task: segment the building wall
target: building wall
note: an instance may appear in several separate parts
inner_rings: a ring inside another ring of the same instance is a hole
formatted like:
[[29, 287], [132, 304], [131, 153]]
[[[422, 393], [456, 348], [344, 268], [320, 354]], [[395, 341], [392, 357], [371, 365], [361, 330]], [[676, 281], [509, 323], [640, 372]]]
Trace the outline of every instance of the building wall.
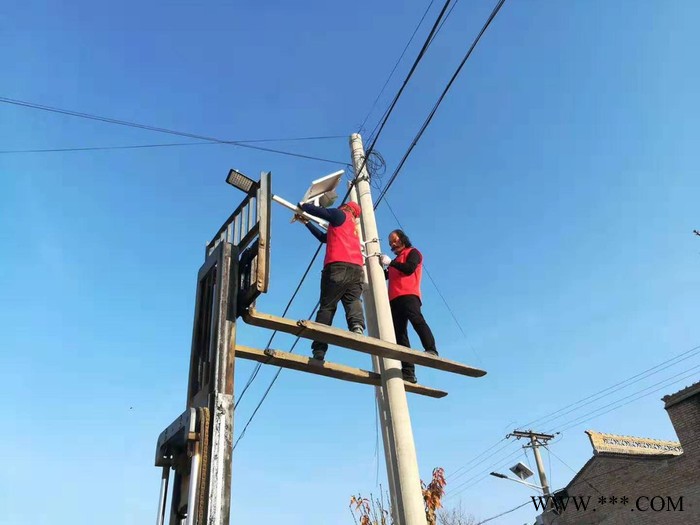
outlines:
[[[683, 454], [675, 456], [642, 456], [601, 453], [593, 457], [567, 487], [569, 496], [591, 496], [587, 512], [571, 509], [571, 502], [564, 513], [549, 520], [549, 525], [700, 525], [700, 391], [691, 396], [676, 402], [673, 396], [665, 397], [667, 410], [683, 448]], [[622, 505], [619, 499], [623, 496], [630, 498], [626, 505]], [[610, 504], [610, 496], [618, 498], [617, 504]], [[601, 496], [606, 498], [605, 505], [597, 501]]]
[[696, 456], [700, 455], [700, 393], [683, 400], [666, 408], [679, 440], [685, 452]]

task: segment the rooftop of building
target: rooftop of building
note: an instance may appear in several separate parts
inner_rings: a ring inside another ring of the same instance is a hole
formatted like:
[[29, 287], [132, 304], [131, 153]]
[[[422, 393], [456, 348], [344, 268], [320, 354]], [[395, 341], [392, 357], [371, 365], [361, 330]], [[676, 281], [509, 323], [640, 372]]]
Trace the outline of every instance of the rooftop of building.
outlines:
[[662, 455], [665, 456], [682, 454], [681, 444], [677, 441], [671, 441], [640, 437], [628, 436], [597, 432], [590, 430], [586, 430], [586, 434], [588, 435], [595, 454], [603, 453], [608, 454], [614, 454], [652, 456]]
[[700, 394], [700, 381], [699, 381], [673, 394], [668, 395], [663, 397], [662, 400], [666, 404], [663, 406], [667, 409], [672, 406], [686, 399], [695, 395]]

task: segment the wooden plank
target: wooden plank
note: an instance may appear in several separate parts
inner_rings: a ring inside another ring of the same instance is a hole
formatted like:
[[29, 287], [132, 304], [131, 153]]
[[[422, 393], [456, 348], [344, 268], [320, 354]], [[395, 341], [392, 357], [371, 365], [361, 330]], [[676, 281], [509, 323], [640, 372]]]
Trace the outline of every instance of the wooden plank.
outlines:
[[485, 375], [486, 371], [447, 359], [431, 355], [426, 352], [413, 350], [393, 343], [328, 326], [308, 320], [295, 321], [290, 319], [258, 312], [252, 307], [242, 315], [246, 323], [255, 326], [276, 330], [309, 339], [359, 351], [365, 353], [381, 357], [393, 359], [472, 377], [481, 377]]
[[[277, 350], [261, 350], [245, 346], [236, 345], [235, 350], [236, 357], [254, 360], [265, 364], [269, 364], [295, 370], [301, 371], [352, 382], [377, 386], [381, 385], [381, 377], [377, 373], [326, 361], [321, 362], [308, 357]], [[404, 381], [406, 391], [435, 398], [441, 398], [446, 396], [447, 392], [416, 384], [409, 383]]]

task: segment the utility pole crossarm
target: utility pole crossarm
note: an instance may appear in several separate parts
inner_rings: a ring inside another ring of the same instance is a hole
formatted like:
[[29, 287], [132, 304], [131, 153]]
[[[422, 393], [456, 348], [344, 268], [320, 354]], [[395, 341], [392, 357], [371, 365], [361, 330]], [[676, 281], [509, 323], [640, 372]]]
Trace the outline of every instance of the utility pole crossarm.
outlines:
[[531, 439], [529, 438], [534, 438], [545, 442], [554, 439], [555, 435], [551, 434], [547, 434], [534, 432], [530, 430], [528, 431], [523, 431], [515, 430], [506, 436], [506, 440], [511, 437], [516, 437], [517, 439], [524, 438]]
[[[381, 377], [377, 373], [327, 361], [321, 362], [308, 357], [272, 349], [262, 350], [245, 346], [236, 345], [235, 352], [235, 357], [253, 360], [262, 363], [347, 381], [377, 386], [381, 385]], [[436, 398], [446, 397], [447, 392], [416, 384], [405, 382], [405, 391]]]
[[542, 489], [545, 496], [550, 496], [550, 490], [541, 456], [539, 452], [539, 447], [546, 445], [549, 440], [553, 439], [556, 435], [535, 432], [531, 430], [525, 431], [514, 430], [514, 431], [506, 436], [506, 440], [512, 436], [518, 439], [525, 438], [530, 440], [530, 444], [524, 446], [527, 447], [532, 448], [536, 463]]
[[434, 356], [428, 353], [411, 349], [380, 339], [365, 336], [307, 320], [300, 320], [296, 321], [274, 315], [257, 312], [252, 306], [243, 314], [243, 318], [246, 323], [251, 325], [280, 331], [305, 338], [338, 346], [385, 358], [394, 359], [472, 377], [482, 377], [487, 373], [483, 370], [440, 357]]

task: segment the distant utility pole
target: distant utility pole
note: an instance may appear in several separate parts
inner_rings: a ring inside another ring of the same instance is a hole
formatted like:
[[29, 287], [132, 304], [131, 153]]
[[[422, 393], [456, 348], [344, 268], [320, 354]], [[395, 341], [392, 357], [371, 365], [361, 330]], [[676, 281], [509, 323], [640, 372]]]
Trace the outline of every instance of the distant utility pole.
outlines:
[[[415, 447], [400, 361], [394, 359], [380, 358], [378, 364], [380, 368], [383, 398], [378, 409], [386, 410], [385, 430], [393, 433], [393, 440], [387, 439], [396, 449], [385, 451], [389, 476], [395, 471], [393, 483], [395, 492], [392, 499], [397, 505], [398, 525], [426, 525], [426, 518]], [[396, 343], [384, 272], [379, 260], [381, 251], [362, 139], [359, 134], [353, 134], [350, 138], [353, 165], [356, 177], [355, 182], [358, 200], [362, 209], [361, 225], [364, 236], [367, 260], [367, 276], [374, 306], [367, 309], [367, 313], [375, 315], [376, 319], [369, 319], [368, 327], [377, 326], [379, 332], [378, 337], [385, 341]]]
[[542, 460], [539, 451], [539, 446], [546, 446], [549, 440], [553, 439], [556, 436], [552, 435], [534, 432], [532, 430], [522, 431], [514, 430], [513, 433], [507, 435], [505, 439], [509, 439], [512, 436], [518, 439], [523, 438], [529, 439], [530, 443], [529, 445], [525, 445], [526, 448], [532, 448], [534, 454], [540, 481], [545, 496], [549, 496], [551, 495]]

